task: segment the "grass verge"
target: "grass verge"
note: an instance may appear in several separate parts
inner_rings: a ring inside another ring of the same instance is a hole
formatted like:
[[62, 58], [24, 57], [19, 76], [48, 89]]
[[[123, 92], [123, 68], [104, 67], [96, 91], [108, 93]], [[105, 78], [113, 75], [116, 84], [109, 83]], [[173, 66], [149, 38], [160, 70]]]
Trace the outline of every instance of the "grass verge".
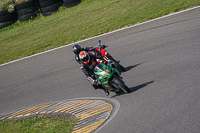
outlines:
[[18, 22], [6, 28], [0, 30], [0, 64], [2, 64], [14, 60], [41, 52], [77, 41], [121, 28], [127, 25], [132, 25], [137, 23], [142, 22], [175, 12], [192, 7], [200, 5], [200, 0], [82, 0], [81, 4], [72, 8], [63, 8], [58, 12], [46, 17], [40, 16], [33, 20], [25, 22]]
[[3, 133], [10, 133], [14, 132], [19, 133], [39, 133], [37, 132], [44, 133], [70, 133], [72, 132], [75, 125], [76, 125], [77, 121], [76, 119], [70, 120], [65, 120], [56, 118], [46, 117], [33, 117], [31, 118], [23, 119], [23, 118], [11, 121], [7, 121], [3, 120], [0, 121], [0, 132]]

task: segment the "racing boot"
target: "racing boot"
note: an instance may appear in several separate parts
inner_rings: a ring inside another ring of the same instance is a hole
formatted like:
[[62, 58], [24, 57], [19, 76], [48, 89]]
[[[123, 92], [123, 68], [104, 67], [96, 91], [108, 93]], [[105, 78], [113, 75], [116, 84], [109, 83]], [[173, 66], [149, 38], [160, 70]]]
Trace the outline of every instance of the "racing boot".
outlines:
[[103, 89], [107, 97], [109, 95], [110, 93], [107, 89]]
[[92, 86], [95, 90], [100, 89], [103, 87], [100, 85], [92, 84]]

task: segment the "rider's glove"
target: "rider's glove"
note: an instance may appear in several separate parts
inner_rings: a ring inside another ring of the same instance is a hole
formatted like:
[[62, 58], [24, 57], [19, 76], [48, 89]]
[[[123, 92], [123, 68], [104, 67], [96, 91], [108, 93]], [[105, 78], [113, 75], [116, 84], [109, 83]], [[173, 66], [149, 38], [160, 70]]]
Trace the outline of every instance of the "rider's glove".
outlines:
[[100, 85], [98, 84], [98, 80], [94, 80], [92, 83], [92, 87], [93, 86], [95, 90], [100, 88]]
[[82, 50], [87, 51], [88, 51], [89, 48], [87, 47], [83, 47]]
[[103, 59], [110, 64], [112, 64], [113, 61], [111, 60], [106, 56], [104, 56]]
[[110, 60], [107, 56], [103, 56], [103, 59], [106, 61]]
[[104, 45], [102, 45], [101, 48], [104, 49], [107, 47]]
[[98, 85], [98, 81], [97, 80], [93, 80], [92, 83], [94, 85]]
[[109, 59], [107, 62], [111, 64], [113, 63], [113, 61]]

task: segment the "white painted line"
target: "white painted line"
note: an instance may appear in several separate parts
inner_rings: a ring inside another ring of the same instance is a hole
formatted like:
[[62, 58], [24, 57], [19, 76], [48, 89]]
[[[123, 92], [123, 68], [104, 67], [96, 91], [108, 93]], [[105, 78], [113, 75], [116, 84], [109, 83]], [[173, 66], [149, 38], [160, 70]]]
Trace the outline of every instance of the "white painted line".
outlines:
[[[101, 101], [99, 100], [88, 104], [84, 106], [74, 110], [71, 112], [70, 113], [76, 114], [76, 115], [80, 113], [81, 111], [83, 113], [87, 111], [91, 109], [92, 108], [96, 107], [96, 108], [106, 103], [105, 101]], [[84, 111], [84, 112], [83, 112], [83, 111]]]
[[0, 66], [0, 67], [3, 66], [16, 62], [26, 59], [39, 55], [50, 52], [56, 50], [66, 47], [79, 43], [94, 39], [95, 38], [96, 38], [107, 35], [117, 32], [131, 28], [141, 25], [151, 22], [162, 19], [168, 17], [179, 14], [185, 12], [199, 8], [200, 8], [200, 6], [195, 7], [191, 8], [178, 12], [167, 15], [151, 20], [141, 23], [130, 26], [116, 30], [100, 35], [89, 38], [73, 43], [59, 47], [57, 47], [57, 48], [46, 51], [36, 54], [29, 56], [19, 59], [9, 62], [5, 63], [1, 65]]

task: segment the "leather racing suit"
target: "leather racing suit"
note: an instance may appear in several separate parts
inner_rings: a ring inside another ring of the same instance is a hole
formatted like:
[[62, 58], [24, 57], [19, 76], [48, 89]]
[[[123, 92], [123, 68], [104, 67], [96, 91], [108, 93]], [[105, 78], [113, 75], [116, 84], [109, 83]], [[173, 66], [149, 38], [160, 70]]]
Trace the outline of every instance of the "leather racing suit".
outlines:
[[79, 61], [82, 63], [80, 63], [80, 67], [83, 73], [85, 74], [88, 81], [92, 82], [92, 86], [96, 89], [101, 87], [101, 85], [98, 85], [97, 80], [96, 82], [96, 78], [94, 74], [94, 69], [98, 62], [97, 63], [97, 59], [104, 60], [104, 58], [101, 54], [100, 52], [89, 51], [88, 53], [90, 57], [90, 59], [89, 63], [86, 63], [88, 64], [81, 62], [83, 61]]

